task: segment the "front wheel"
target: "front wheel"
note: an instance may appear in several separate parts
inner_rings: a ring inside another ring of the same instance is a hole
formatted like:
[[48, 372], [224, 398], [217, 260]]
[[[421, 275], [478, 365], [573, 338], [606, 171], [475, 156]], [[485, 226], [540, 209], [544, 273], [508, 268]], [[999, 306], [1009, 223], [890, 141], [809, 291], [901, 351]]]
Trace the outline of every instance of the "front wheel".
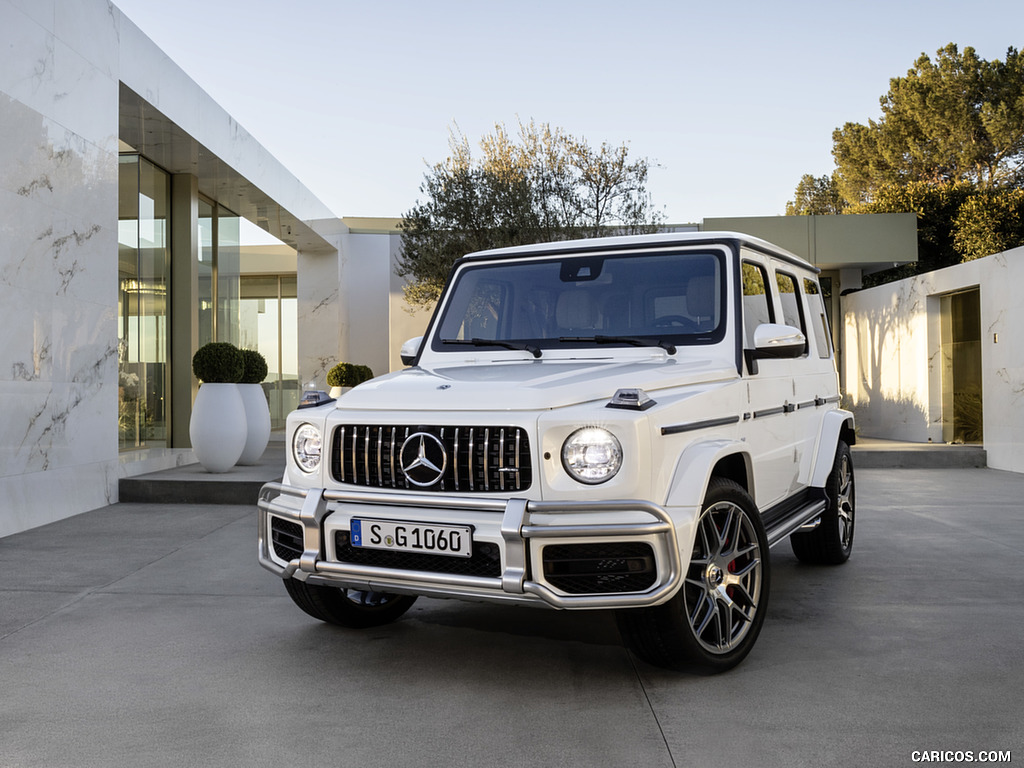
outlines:
[[766, 535], [757, 509], [749, 494], [735, 482], [721, 478], [712, 478], [697, 525], [694, 544], [682, 587], [668, 602], [656, 607], [620, 610], [617, 615], [620, 631], [627, 646], [639, 657], [656, 666], [705, 673], [721, 672], [737, 666], [751, 650], [762, 627], [768, 603], [770, 570]]
[[379, 626], [393, 622], [403, 615], [416, 601], [416, 596], [400, 595], [380, 592], [362, 591], [309, 584], [293, 579], [285, 579], [284, 584], [289, 595], [298, 607], [311, 616], [319, 620], [345, 627], [359, 629]]
[[855, 488], [853, 464], [849, 446], [844, 441], [839, 441], [833, 466], [825, 486], [828, 508], [822, 515], [820, 523], [814, 530], [795, 533], [790, 537], [792, 550], [800, 561], [808, 564], [833, 565], [844, 563], [850, 556], [853, 544], [855, 519]]

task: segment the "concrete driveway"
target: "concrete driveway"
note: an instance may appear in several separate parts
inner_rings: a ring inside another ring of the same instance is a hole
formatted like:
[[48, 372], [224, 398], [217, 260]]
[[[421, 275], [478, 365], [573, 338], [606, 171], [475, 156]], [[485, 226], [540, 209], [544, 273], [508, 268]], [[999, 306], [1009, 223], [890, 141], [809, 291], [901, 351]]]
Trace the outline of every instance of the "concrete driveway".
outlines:
[[636, 662], [620, 647], [612, 616], [421, 599], [397, 624], [361, 633], [320, 625], [294, 607], [277, 579], [256, 565], [255, 509], [246, 506], [119, 504], [0, 541], [0, 766], [353, 766], [781, 766], [912, 766], [919, 751], [1003, 752], [1024, 760], [1024, 476], [984, 469], [898, 470], [865, 469], [858, 474], [858, 518], [854, 556], [844, 567], [819, 568], [800, 565], [784, 543], [773, 551], [771, 608], [757, 647], [738, 669], [716, 677], [679, 676]]

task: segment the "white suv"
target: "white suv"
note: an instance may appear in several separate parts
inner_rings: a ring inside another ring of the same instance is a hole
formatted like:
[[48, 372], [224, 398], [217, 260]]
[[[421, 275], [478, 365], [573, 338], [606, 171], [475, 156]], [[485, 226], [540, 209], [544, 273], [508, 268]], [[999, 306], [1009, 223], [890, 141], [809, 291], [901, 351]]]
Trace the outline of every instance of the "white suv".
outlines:
[[299, 409], [288, 417], [288, 462], [283, 482], [265, 485], [259, 499], [259, 559], [263, 566], [280, 576], [297, 606], [318, 619], [348, 627], [371, 627], [396, 620], [419, 595], [530, 604], [561, 609], [615, 609], [623, 640], [642, 659], [667, 668], [721, 671], [737, 665], [751, 649], [764, 621], [769, 595], [769, 548], [789, 536], [794, 553], [805, 562], [836, 564], [849, 558], [854, 533], [853, 416], [841, 409], [825, 308], [814, 266], [766, 242], [733, 233], [691, 233], [562, 242], [474, 253], [457, 262], [424, 337], [403, 348], [407, 369], [366, 382], [335, 400]]

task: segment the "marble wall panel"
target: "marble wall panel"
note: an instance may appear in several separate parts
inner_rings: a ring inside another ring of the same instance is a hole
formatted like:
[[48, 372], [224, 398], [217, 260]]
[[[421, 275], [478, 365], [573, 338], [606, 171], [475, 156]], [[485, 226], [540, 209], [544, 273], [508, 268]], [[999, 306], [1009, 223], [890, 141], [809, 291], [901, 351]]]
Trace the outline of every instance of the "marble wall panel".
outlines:
[[[0, 47], [5, 51], [4, 66], [0, 74], [0, 92], [58, 123], [89, 142], [106, 151], [116, 151], [118, 94], [117, 76], [104, 72], [111, 67], [103, 62], [99, 66], [85, 58], [56, 35], [52, 28], [41, 26], [34, 18], [4, 1], [0, 6]], [[109, 14], [104, 12], [109, 24], [114, 23]]]
[[0, 395], [5, 414], [0, 423], [0, 536], [110, 503], [116, 499], [117, 455], [117, 118], [118, 107], [116, 19], [107, 0], [83, 0], [58, 6], [49, 0], [0, 0], [0, 43], [5, 51], [4, 67], [0, 69], [0, 271]]
[[300, 385], [304, 388], [311, 383], [317, 388], [327, 390], [326, 374], [338, 361], [347, 361], [349, 352], [348, 343], [347, 302], [340, 292], [340, 286], [346, 284], [342, 281], [340, 259], [335, 255], [311, 255], [300, 252], [298, 256], [297, 289], [298, 361]]
[[52, 29], [55, 21], [55, 12], [57, 0], [0, 0], [0, 15], [6, 11], [3, 7], [8, 5], [10, 9], [19, 11], [45, 28]]
[[[117, 459], [59, 468], [11, 477], [0, 477], [0, 497], [5, 501], [0, 520], [0, 537], [65, 518], [70, 515], [106, 506], [117, 501]], [[71, 499], [75, 505], [75, 511], [68, 512]]]
[[53, 29], [56, 36], [108, 78], [117, 78], [119, 70], [119, 34], [121, 15], [109, 0], [75, 0], [75, 2], [61, 4], [60, 13], [55, 15]]

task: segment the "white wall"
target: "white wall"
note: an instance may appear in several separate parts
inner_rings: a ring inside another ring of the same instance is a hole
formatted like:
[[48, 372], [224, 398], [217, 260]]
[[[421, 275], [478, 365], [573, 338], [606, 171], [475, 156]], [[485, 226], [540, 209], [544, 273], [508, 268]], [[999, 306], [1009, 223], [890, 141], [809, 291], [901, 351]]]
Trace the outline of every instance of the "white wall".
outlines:
[[115, 501], [118, 473], [117, 434], [117, 339], [118, 51], [119, 19], [105, 0], [62, 3], [58, 14], [53, 3], [36, 0], [0, 0], [0, 49], [5, 52], [0, 74], [0, 321], [0, 399], [4, 412], [0, 425], [0, 537]]
[[1024, 281], [1024, 247], [843, 297], [846, 385], [860, 435], [918, 442], [942, 442], [942, 417], [940, 296], [976, 287], [980, 290], [983, 376], [984, 443], [990, 467], [1024, 473], [1024, 304], [1019, 297]]

